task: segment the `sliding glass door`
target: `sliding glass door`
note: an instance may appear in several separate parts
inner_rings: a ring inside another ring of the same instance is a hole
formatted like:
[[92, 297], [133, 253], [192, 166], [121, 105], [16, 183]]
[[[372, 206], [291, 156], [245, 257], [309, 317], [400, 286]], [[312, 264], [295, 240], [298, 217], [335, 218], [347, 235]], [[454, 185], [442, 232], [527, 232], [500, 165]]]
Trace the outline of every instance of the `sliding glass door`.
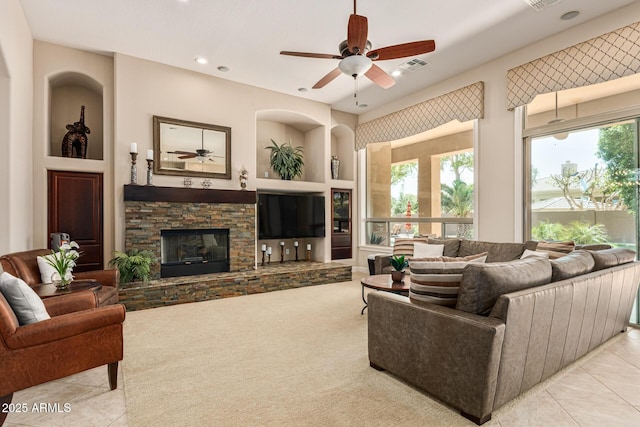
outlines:
[[[572, 129], [567, 132], [531, 136], [525, 139], [527, 156], [526, 197], [527, 205], [525, 223], [525, 230], [528, 238], [536, 240], [573, 240], [577, 244], [592, 244], [607, 243], [617, 247], [626, 247], [638, 252], [638, 185], [640, 181], [638, 157], [638, 118]], [[639, 323], [638, 311], [635, 307], [631, 322]]]

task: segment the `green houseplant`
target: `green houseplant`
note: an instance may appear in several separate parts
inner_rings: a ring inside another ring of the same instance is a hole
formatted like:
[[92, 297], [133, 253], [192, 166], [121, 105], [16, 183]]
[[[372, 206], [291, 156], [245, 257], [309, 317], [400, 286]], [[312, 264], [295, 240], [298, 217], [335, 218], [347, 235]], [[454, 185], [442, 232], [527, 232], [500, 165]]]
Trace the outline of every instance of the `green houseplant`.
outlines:
[[302, 167], [304, 166], [303, 157], [303, 149], [301, 146], [293, 147], [290, 141], [281, 145], [279, 145], [271, 138], [272, 145], [264, 148], [270, 150], [270, 167], [284, 180], [291, 180], [302, 175]]
[[145, 250], [132, 249], [126, 252], [114, 251], [114, 256], [109, 262], [110, 266], [118, 268], [120, 275], [120, 283], [126, 283], [138, 280], [145, 281], [149, 280], [151, 271], [151, 265], [155, 264], [156, 260], [154, 255], [151, 251]]
[[58, 252], [52, 250], [52, 254], [44, 257], [45, 262], [51, 266], [55, 271], [52, 276], [53, 281], [58, 289], [66, 289], [73, 279], [72, 270], [76, 265], [76, 261], [82, 253], [77, 250], [80, 246], [74, 241], [71, 242], [62, 244], [59, 248]]
[[394, 282], [399, 282], [403, 279], [405, 272], [403, 271], [408, 265], [408, 260], [406, 260], [404, 255], [392, 255], [391, 258], [391, 265], [394, 270], [391, 274], [391, 277]]

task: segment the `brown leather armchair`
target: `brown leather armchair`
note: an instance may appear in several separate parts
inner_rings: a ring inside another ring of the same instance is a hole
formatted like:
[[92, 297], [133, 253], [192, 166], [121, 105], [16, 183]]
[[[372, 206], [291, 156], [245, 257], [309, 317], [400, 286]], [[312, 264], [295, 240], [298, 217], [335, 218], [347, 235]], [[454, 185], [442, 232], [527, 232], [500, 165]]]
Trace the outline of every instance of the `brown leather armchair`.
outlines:
[[[0, 364], [2, 371], [0, 378], [0, 404], [10, 403], [14, 392], [100, 366], [108, 365], [109, 382], [111, 390], [117, 388], [117, 377], [118, 363], [123, 357], [123, 324], [125, 317], [124, 305], [118, 304], [101, 307], [96, 307], [96, 299], [92, 292], [84, 291], [68, 295], [55, 297], [43, 300], [51, 319], [20, 326], [15, 314], [4, 297], [0, 292]], [[0, 426], [8, 414], [0, 412]]]
[[[7, 254], [0, 257], [0, 264], [3, 270], [8, 273], [25, 281], [29, 286], [34, 287], [42, 284], [40, 272], [37, 261], [37, 257], [51, 254], [51, 250], [47, 249], [35, 249], [26, 251]], [[99, 270], [84, 272], [74, 272], [73, 275], [76, 280], [94, 279], [102, 285], [101, 289], [95, 292], [97, 296], [99, 306], [114, 304], [118, 302], [118, 294], [119, 272], [116, 268], [112, 270]]]

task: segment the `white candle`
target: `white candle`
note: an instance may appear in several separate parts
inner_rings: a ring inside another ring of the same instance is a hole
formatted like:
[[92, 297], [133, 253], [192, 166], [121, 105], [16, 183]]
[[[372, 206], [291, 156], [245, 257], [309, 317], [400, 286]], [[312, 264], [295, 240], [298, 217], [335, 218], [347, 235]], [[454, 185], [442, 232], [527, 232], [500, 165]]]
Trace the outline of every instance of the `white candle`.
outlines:
[[132, 142], [130, 145], [130, 153], [137, 153], [138, 151], [137, 147], [137, 143], [136, 142]]
[[151, 149], [147, 150], [147, 157], [145, 157], [149, 160], [153, 160], [153, 151], [154, 150]]
[[266, 244], [262, 244], [261, 247], [261, 249], [263, 252], [266, 251]]
[[280, 246], [284, 246], [285, 245], [284, 241], [281, 241], [280, 244]]
[[310, 251], [311, 249], [311, 244], [307, 244], [307, 251]]
[[298, 247], [299, 245], [298, 241], [294, 241], [294, 247]]
[[268, 255], [271, 255], [272, 253], [272, 248], [270, 247], [268, 247], [267, 252]]

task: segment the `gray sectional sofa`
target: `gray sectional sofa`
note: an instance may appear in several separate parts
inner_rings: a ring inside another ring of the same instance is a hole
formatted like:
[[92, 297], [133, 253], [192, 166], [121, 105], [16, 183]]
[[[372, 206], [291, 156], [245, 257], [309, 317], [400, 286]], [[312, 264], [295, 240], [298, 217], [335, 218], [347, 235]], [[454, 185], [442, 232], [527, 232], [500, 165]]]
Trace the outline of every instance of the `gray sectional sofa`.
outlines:
[[[555, 260], [537, 257], [469, 265], [464, 268], [456, 307], [452, 308], [413, 300], [408, 297], [382, 292], [370, 293], [368, 299], [368, 348], [371, 367], [385, 370], [460, 411], [462, 415], [479, 424], [490, 420], [492, 412], [626, 329], [640, 281], [640, 262], [635, 261], [635, 252], [623, 249], [607, 249], [599, 251], [578, 250]], [[491, 251], [483, 242], [470, 242], [457, 249], [489, 251], [488, 261], [517, 250], [516, 246], [525, 244], [494, 244]], [[465, 251], [456, 255], [467, 256]]]

